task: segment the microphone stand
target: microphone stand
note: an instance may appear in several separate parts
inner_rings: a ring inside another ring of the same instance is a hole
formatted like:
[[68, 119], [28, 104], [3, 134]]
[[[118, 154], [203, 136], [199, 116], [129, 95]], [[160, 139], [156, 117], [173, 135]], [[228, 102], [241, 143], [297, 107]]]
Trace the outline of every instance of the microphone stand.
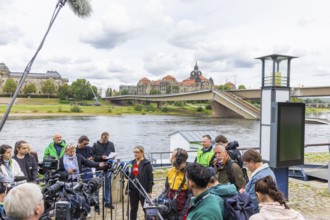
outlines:
[[38, 54], [42, 48], [48, 34], [54, 22], [60, 11], [64, 5], [66, 1], [62, 0], [59, 0], [54, 11], [50, 21], [49, 25], [45, 34], [36, 52], [33, 56], [32, 58], [27, 65], [15, 91], [9, 104], [1, 120], [0, 125], [0, 133], [7, 119], [11, 109], [15, 101], [15, 100], [19, 93], [24, 83], [26, 78], [29, 73], [36, 58]]
[[124, 219], [124, 182], [125, 184], [124, 176], [121, 171], [120, 176], [121, 190], [121, 194], [122, 210], [122, 219]]
[[[148, 195], [148, 194], [143, 187], [137, 178], [134, 178], [133, 180], [129, 178], [129, 176], [122, 170], [120, 170], [125, 176], [133, 185], [139, 192], [147, 201], [147, 202], [153, 206], [155, 206], [153, 201], [152, 201]], [[158, 209], [157, 210], [157, 215], [159, 216], [160, 220], [164, 220], [160, 213]]]

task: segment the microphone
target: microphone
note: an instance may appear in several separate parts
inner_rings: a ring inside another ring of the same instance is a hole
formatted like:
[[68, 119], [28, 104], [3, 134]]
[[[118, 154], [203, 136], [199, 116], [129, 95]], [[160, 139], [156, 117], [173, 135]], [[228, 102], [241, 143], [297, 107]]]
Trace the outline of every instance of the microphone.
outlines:
[[[68, 1], [68, 3], [70, 7], [77, 16], [82, 17], [89, 17], [92, 12], [92, 8], [90, 3], [89, 0], [68, 0]], [[66, 3], [64, 2], [67, 1], [67, 0], [58, 0], [60, 1], [62, 5]]]
[[22, 180], [27, 180], [27, 177], [25, 176], [15, 176], [14, 179], [15, 182], [24, 181]]
[[138, 164], [134, 164], [133, 173], [134, 177], [137, 177], [138, 173]]
[[122, 169], [126, 164], [125, 162], [120, 162], [113, 174], [114, 174], [113, 179], [115, 179]]

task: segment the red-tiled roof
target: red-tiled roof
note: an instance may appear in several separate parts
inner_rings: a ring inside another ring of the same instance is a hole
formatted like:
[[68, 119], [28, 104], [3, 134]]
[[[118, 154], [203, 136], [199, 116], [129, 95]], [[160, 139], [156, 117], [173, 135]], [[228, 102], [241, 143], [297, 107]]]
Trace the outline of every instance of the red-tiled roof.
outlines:
[[144, 85], [149, 83], [151, 81], [147, 78], [145, 77], [141, 79], [138, 81], [138, 84], [144, 84]]
[[175, 78], [173, 76], [169, 75], [165, 76], [162, 80], [166, 81], [170, 81], [177, 82]]

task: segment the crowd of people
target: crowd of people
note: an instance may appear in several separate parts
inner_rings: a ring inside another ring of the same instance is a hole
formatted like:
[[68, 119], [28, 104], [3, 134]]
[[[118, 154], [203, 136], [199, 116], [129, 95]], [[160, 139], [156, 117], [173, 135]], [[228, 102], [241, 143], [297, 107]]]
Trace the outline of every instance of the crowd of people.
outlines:
[[[246, 216], [246, 219], [258, 220], [263, 219], [293, 219], [300, 220], [304, 218], [300, 213], [289, 208], [283, 195], [278, 188], [275, 175], [267, 163], [263, 163], [260, 153], [252, 149], [248, 149], [241, 155], [235, 156], [241, 159], [237, 161], [228, 147], [233, 145], [223, 135], [219, 135], [213, 144], [210, 135], [203, 135], [202, 140], [202, 147], [198, 150], [194, 163], [188, 163], [188, 152], [184, 149], [178, 148], [173, 151], [170, 159], [172, 166], [168, 171], [163, 192], [159, 197], [171, 200], [170, 212], [167, 218], [173, 220], [213, 219], [218, 220], [226, 219], [229, 213], [227, 198], [243, 196], [252, 202], [250, 216]], [[26, 141], [18, 141], [13, 148], [8, 145], [0, 145], [0, 219], [20, 219], [39, 219], [44, 211], [43, 197], [40, 187], [36, 184], [38, 179], [38, 157]], [[108, 161], [116, 157], [114, 144], [110, 141], [108, 132], [103, 132], [98, 140], [90, 147], [88, 137], [84, 135], [79, 138], [77, 144], [67, 144], [62, 138], [61, 134], [55, 134], [52, 142], [44, 149], [43, 160], [51, 157], [59, 160], [59, 167], [58, 172], [67, 176], [72, 179], [77, 179], [81, 177], [82, 181], [86, 182], [93, 177], [92, 167], [97, 171], [101, 170], [105, 173], [110, 172], [104, 169]], [[128, 196], [130, 205], [129, 216], [131, 220], [136, 220], [139, 204], [145, 208], [145, 201], [151, 198], [154, 183], [153, 174], [153, 168], [151, 162], [145, 158], [145, 152], [143, 146], [139, 145], [133, 149], [134, 158], [131, 162], [132, 166], [129, 175], [130, 180], [136, 179], [139, 183], [139, 187], [127, 181], [125, 192]], [[111, 175], [104, 175], [104, 200], [106, 208], [114, 209], [111, 199]], [[18, 177], [25, 177], [20, 184], [7, 192], [7, 184], [12, 182]], [[243, 172], [246, 167], [251, 173], [249, 179], [246, 179]], [[96, 176], [102, 172], [96, 172]]]

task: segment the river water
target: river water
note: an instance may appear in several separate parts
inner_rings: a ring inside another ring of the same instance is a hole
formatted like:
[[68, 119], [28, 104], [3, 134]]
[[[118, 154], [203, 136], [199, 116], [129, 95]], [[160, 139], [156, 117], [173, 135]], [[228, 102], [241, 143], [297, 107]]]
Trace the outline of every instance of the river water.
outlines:
[[[216, 118], [207, 116], [201, 117], [157, 115], [126, 115], [122, 116], [105, 116], [75, 117], [43, 117], [17, 118], [8, 120], [0, 134], [0, 144], [7, 144], [14, 146], [15, 142], [19, 140], [26, 140], [39, 155], [42, 159], [43, 150], [52, 140], [53, 135], [58, 132], [62, 134], [63, 139], [68, 143], [76, 143], [78, 139], [81, 135], [88, 135], [91, 145], [100, 138], [100, 134], [105, 131], [110, 132], [110, 140], [114, 142], [116, 149], [120, 158], [126, 160], [133, 157], [132, 153], [134, 146], [140, 144], [144, 146], [146, 153], [153, 151], [169, 151], [170, 141], [170, 134], [176, 131], [183, 130], [213, 130], [225, 135], [230, 140], [237, 140], [242, 147], [259, 147], [259, 121], [238, 119], [230, 119]], [[328, 143], [330, 140], [330, 125], [322, 125], [306, 124], [305, 129], [305, 144], [320, 143]], [[310, 148], [306, 151], [326, 151], [327, 147]]]

